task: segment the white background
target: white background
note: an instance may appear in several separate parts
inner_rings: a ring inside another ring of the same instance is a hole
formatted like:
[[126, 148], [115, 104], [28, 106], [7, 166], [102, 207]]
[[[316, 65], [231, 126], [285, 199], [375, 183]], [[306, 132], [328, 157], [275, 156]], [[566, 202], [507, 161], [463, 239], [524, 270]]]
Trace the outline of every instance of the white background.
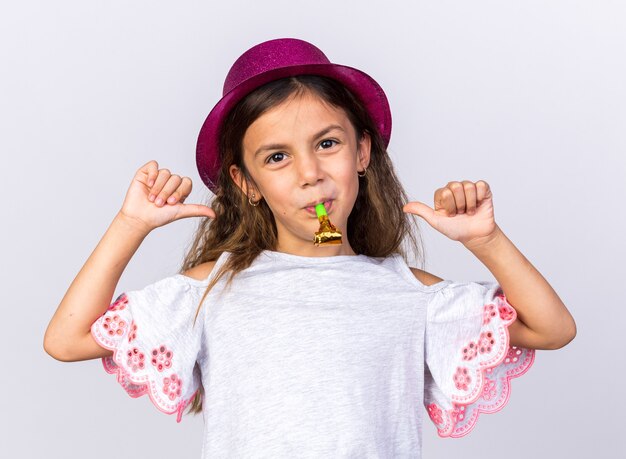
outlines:
[[[195, 142], [203, 119], [221, 96], [223, 80], [231, 64], [246, 49], [269, 38], [294, 37], [308, 40], [323, 50], [331, 61], [365, 70], [385, 88], [393, 111], [393, 130], [389, 152], [410, 196], [432, 206], [433, 192], [453, 180], [486, 180], [492, 187], [497, 224], [555, 288], [576, 319], [579, 333], [572, 343], [558, 351], [538, 351], [534, 366], [523, 377], [513, 380], [511, 400], [501, 413], [481, 416], [474, 431], [462, 439], [440, 439], [424, 410], [424, 458], [563, 458], [616, 457], [621, 450], [624, 407], [625, 242], [626, 148], [626, 5], [618, 1], [453, 1], [365, 3], [361, 1], [243, 1], [221, 2], [195, 1], [5, 2], [0, 7], [0, 98], [2, 314], [0, 341], [0, 456], [8, 458], [131, 458], [200, 457], [202, 417], [185, 416], [181, 424], [156, 410], [146, 396], [132, 400], [96, 360], [73, 363], [57, 362], [43, 351], [44, 330], [71, 282], [118, 211], [135, 170], [150, 159], [194, 181], [194, 190], [187, 202], [203, 202], [210, 196], [195, 168]], [[196, 224], [192, 218], [173, 223], [150, 234], [126, 269], [115, 293], [142, 286], [176, 272]], [[460, 244], [446, 238], [422, 221], [427, 271], [454, 280], [492, 280], [491, 273]]]

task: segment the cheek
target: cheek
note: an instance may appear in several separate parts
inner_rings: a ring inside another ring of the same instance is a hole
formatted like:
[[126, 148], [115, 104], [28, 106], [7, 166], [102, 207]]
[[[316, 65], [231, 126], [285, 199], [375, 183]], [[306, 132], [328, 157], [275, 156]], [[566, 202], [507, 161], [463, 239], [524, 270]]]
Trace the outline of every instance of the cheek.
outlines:
[[357, 171], [347, 170], [341, 174], [341, 181], [347, 193], [356, 197], [357, 192], [358, 194], [359, 185], [358, 176], [356, 172]]
[[279, 181], [275, 181], [264, 189], [264, 197], [274, 214], [286, 215], [294, 205], [291, 198], [293, 191], [289, 186], [286, 186]]

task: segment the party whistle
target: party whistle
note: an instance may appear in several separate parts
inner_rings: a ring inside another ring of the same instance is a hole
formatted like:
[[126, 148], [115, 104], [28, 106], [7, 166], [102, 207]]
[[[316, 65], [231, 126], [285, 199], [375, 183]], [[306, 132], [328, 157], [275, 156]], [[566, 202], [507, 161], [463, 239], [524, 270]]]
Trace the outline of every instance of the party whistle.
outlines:
[[315, 246], [338, 245], [342, 244], [342, 235], [330, 221], [323, 203], [315, 205], [315, 209], [320, 225], [319, 231], [315, 233], [314, 242]]

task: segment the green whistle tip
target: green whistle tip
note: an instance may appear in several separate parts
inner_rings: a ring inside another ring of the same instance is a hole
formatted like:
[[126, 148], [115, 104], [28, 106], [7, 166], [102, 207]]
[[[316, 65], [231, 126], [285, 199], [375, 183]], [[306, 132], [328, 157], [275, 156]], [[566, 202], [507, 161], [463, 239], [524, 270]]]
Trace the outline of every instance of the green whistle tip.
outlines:
[[315, 206], [315, 210], [318, 217], [320, 217], [326, 215], [327, 215], [327, 213], [323, 203], [320, 203]]

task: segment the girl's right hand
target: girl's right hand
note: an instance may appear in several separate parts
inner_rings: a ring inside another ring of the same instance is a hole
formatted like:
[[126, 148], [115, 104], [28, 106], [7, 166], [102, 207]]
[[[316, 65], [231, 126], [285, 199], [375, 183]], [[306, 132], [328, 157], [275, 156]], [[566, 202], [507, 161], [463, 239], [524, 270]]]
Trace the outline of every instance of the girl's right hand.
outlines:
[[124, 218], [127, 218], [148, 233], [154, 229], [179, 219], [198, 216], [203, 217], [215, 218], [216, 214], [210, 207], [198, 204], [186, 204], [182, 203], [192, 191], [192, 180], [188, 177], [181, 177], [172, 173], [167, 169], [158, 169], [158, 164], [155, 160], [151, 160], [140, 168], [136, 173], [129, 187], [120, 212]]

